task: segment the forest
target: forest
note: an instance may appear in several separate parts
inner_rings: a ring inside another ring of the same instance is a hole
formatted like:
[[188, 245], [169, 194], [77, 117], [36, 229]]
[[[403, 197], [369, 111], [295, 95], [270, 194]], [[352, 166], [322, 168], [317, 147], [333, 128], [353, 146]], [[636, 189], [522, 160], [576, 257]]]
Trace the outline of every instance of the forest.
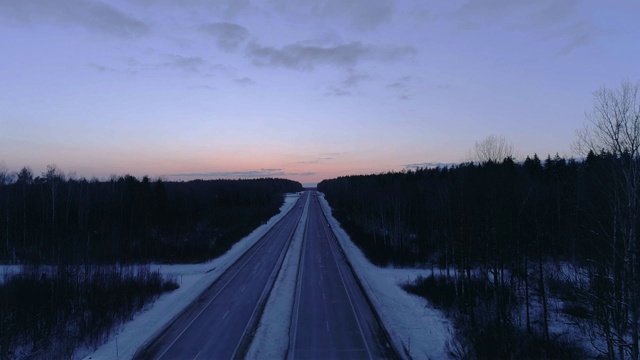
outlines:
[[197, 180], [186, 182], [170, 182], [157, 179], [153, 181], [146, 176], [141, 179], [129, 175], [111, 178], [107, 181], [76, 179], [65, 174], [52, 165], [38, 177], [27, 166], [15, 174], [4, 171], [0, 179], [0, 262], [7, 263], [56, 264], [76, 263], [196, 262], [212, 258], [223, 253], [237, 241], [275, 214], [283, 202], [283, 193], [302, 191], [302, 184], [282, 179], [231, 180]]
[[[497, 138], [476, 144], [476, 160], [454, 166], [410, 170], [369, 175], [341, 177], [320, 182], [317, 189], [324, 193], [338, 220], [371, 261], [381, 266], [430, 266], [440, 271], [405, 285], [406, 290], [425, 297], [454, 321], [458, 333], [449, 350], [453, 355], [464, 358], [580, 358], [598, 356], [614, 359], [638, 359], [640, 302], [639, 223], [640, 195], [640, 98], [637, 84], [624, 83], [619, 90], [603, 88], [594, 93], [594, 110], [588, 116], [588, 125], [578, 132], [577, 146], [589, 150], [583, 159], [566, 159], [557, 155], [541, 161], [536, 154], [516, 162]], [[583, 333], [586, 338], [578, 339], [571, 335]]]
[[[515, 349], [540, 349], [538, 342], [513, 347], [518, 321], [517, 306], [524, 307], [523, 340], [536, 332], [549, 348], [551, 344], [547, 318], [550, 314], [534, 314], [532, 296], [538, 298], [544, 306], [551, 287], [568, 288], [555, 278], [557, 270], [547, 264], [565, 264], [588, 271], [591, 291], [598, 297], [591, 299], [577, 289], [567, 303], [567, 311], [583, 317], [594, 311], [603, 312], [599, 307], [628, 299], [630, 289], [618, 289], [625, 274], [620, 255], [622, 244], [615, 239], [624, 232], [620, 208], [610, 206], [620, 194], [616, 182], [615, 170], [620, 160], [609, 154], [591, 154], [583, 161], [553, 157], [542, 161], [535, 155], [518, 164], [509, 157], [498, 163], [490, 161], [482, 164], [466, 163], [457, 166], [363, 176], [350, 176], [322, 181], [318, 186], [334, 210], [334, 215], [371, 261], [381, 266], [423, 266], [427, 263], [445, 270], [442, 278], [422, 279], [412, 289], [420, 294], [420, 284], [433, 302], [448, 302], [442, 306], [459, 305], [461, 323], [469, 327], [467, 333], [484, 336], [474, 341], [478, 346], [485, 344], [489, 349], [477, 349], [480, 357], [545, 357], [540, 353], [509, 353]], [[491, 328], [479, 333], [478, 327], [491, 324]], [[606, 315], [626, 317], [626, 313]], [[568, 355], [550, 350], [552, 355]], [[574, 349], [575, 358], [583, 355]], [[525, 299], [517, 298], [521, 292]]]
[[70, 358], [78, 347], [94, 348], [102, 343], [118, 324], [123, 323], [162, 293], [174, 290], [179, 286], [177, 281], [152, 270], [149, 263], [185, 263], [206, 261], [224, 253], [235, 243], [278, 212], [286, 193], [302, 191], [301, 184], [290, 180], [272, 179], [171, 182], [145, 177], [138, 179], [130, 175], [114, 177], [106, 181], [79, 179], [63, 173], [54, 166], [49, 166], [46, 172], [36, 177], [27, 166], [16, 173], [0, 170], [0, 264], [20, 264], [21, 270], [16, 274], [5, 274], [0, 281], [0, 358]]

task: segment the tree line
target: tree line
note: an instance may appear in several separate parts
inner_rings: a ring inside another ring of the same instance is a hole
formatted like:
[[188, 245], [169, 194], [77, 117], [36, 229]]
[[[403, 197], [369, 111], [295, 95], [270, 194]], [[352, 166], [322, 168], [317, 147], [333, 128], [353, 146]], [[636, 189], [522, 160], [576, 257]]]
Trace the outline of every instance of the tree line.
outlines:
[[[482, 164], [467, 163], [450, 167], [411, 170], [374, 175], [348, 176], [321, 182], [318, 187], [332, 206], [334, 215], [371, 261], [381, 266], [406, 266], [432, 264], [444, 270], [449, 283], [423, 283], [436, 298], [453, 293], [449, 301], [457, 303], [469, 336], [484, 335], [476, 340], [476, 345], [486, 344], [488, 352], [478, 354], [481, 358], [540, 357], [540, 353], [511, 353], [527, 348], [513, 339], [518, 321], [525, 330], [521, 339], [531, 339], [534, 334], [555, 347], [549, 334], [548, 298], [554, 275], [546, 263], [567, 263], [589, 270], [591, 284], [580, 296], [591, 296], [579, 308], [603, 316], [601, 326], [613, 340], [617, 332], [610, 327], [616, 317], [618, 322], [627, 322], [630, 309], [611, 314], [605, 304], [620, 304], [631, 295], [629, 289], [614, 291], [614, 287], [624, 283], [622, 261], [614, 262], [620, 255], [622, 243], [615, 243], [615, 233], [621, 230], [618, 210], [610, 206], [616, 190], [615, 168], [621, 160], [609, 154], [590, 153], [585, 160], [566, 159], [556, 156], [542, 161], [535, 155], [518, 164], [510, 158], [498, 163], [490, 161]], [[618, 343], [627, 337], [629, 326], [620, 324]], [[540, 343], [529, 343], [528, 349], [542, 349]], [[534, 303], [542, 305], [542, 314], [537, 313]], [[489, 326], [489, 335], [477, 328]], [[523, 319], [517, 319], [516, 313], [524, 313]], [[517, 293], [523, 294], [524, 299], [518, 299]], [[571, 299], [579, 295], [577, 288]]]
[[6, 170], [0, 171], [0, 262], [21, 262], [56, 264], [67, 263], [144, 262], [148, 261], [179, 262], [202, 261], [222, 254], [238, 240], [275, 214], [283, 202], [283, 193], [303, 190], [300, 183], [283, 179], [224, 180], [197, 180], [185, 182], [171, 182], [160, 179], [152, 180], [146, 176], [140, 179], [130, 175], [114, 176], [105, 181], [67, 176], [55, 166], [48, 166], [46, 171], [37, 177], [28, 166], [13, 174]]

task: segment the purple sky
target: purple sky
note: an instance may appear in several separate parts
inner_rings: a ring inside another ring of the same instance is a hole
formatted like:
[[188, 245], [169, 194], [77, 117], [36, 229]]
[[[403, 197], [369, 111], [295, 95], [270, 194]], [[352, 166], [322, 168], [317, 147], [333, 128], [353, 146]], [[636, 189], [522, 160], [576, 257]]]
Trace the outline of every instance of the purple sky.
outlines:
[[572, 157], [571, 144], [592, 105], [592, 92], [603, 86], [617, 88], [623, 80], [640, 81], [640, 3], [636, 0], [608, 1], [540, 0], [404, 1], [382, 0], [111, 0], [0, 0], [0, 165], [14, 171], [28, 165], [39, 175], [49, 163], [78, 176], [105, 178], [112, 174], [163, 176], [168, 179], [215, 178], [271, 176], [291, 178], [306, 184], [341, 175], [399, 170], [417, 164], [462, 162], [473, 144], [492, 134], [505, 136], [521, 155], [537, 153], [542, 158], [554, 153]]

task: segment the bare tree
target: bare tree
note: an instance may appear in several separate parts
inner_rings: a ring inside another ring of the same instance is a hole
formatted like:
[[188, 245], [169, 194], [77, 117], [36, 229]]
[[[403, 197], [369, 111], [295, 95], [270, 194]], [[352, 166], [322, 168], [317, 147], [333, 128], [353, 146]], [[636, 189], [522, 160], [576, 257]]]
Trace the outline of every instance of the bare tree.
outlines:
[[490, 135], [482, 141], [474, 143], [474, 146], [469, 155], [470, 160], [482, 163], [490, 162], [502, 162], [505, 158], [514, 157], [514, 149], [512, 144], [508, 142], [504, 136]]
[[[619, 314], [618, 318], [611, 316], [598, 319], [603, 330], [603, 335], [609, 343], [609, 357], [626, 358], [625, 353], [635, 360], [639, 359], [639, 334], [638, 323], [640, 319], [640, 269], [637, 227], [639, 217], [640, 203], [638, 198], [640, 187], [640, 87], [638, 83], [623, 82], [619, 89], [610, 89], [603, 87], [594, 92], [594, 102], [592, 112], [586, 115], [588, 121], [585, 127], [577, 132], [578, 139], [574, 145], [575, 150], [584, 155], [590, 152], [608, 154], [614, 158], [612, 173], [615, 179], [614, 187], [611, 191], [612, 221], [613, 233], [602, 236], [613, 251], [608, 260], [601, 264], [593, 276], [603, 278], [603, 274], [613, 282], [610, 293], [593, 294], [593, 303], [609, 300], [614, 300], [607, 314]], [[612, 349], [618, 353], [612, 355]]]
[[632, 158], [637, 158], [640, 145], [640, 88], [638, 83], [623, 82], [620, 89], [614, 90], [603, 87], [594, 92], [594, 103], [592, 112], [586, 114], [588, 122], [585, 127], [577, 131], [578, 139], [574, 147], [580, 154], [585, 155], [590, 151], [597, 153], [604, 151], [616, 156], [628, 155]]

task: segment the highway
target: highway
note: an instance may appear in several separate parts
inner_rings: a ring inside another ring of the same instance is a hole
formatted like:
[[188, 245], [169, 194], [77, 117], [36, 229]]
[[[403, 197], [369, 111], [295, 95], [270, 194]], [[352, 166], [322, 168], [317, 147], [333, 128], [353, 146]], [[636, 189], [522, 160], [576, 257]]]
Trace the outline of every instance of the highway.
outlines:
[[315, 194], [309, 205], [307, 222], [300, 261], [292, 321], [290, 329], [290, 344], [287, 359], [382, 359], [397, 358], [389, 343], [385, 332], [355, 277], [323, 214]]
[[301, 216], [309, 194], [305, 192], [291, 210], [262, 238], [252, 247], [216, 281], [154, 340], [135, 355], [134, 359], [227, 359], [242, 358], [251, 339], [251, 335], [258, 323], [267, 299]]
[[301, 252], [289, 255], [300, 257], [296, 282], [290, 284], [294, 300], [289, 330], [288, 359], [389, 359], [398, 358], [389, 344], [388, 338], [375, 313], [358, 283], [337, 242], [323, 214], [315, 192], [306, 191], [292, 209], [210, 286], [154, 339], [135, 354], [134, 359], [239, 359], [244, 357], [257, 327], [279, 271], [305, 208], [307, 216]]

